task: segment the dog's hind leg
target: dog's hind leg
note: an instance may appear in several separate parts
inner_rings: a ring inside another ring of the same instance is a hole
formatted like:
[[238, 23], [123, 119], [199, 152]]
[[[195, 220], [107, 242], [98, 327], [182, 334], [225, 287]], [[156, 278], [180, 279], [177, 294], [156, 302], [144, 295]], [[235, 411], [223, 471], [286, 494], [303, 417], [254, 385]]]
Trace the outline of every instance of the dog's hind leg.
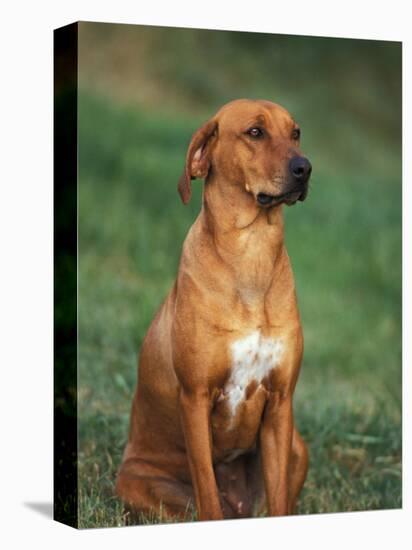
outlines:
[[116, 485], [116, 492], [124, 504], [132, 523], [138, 523], [150, 518], [155, 520], [176, 519], [181, 521], [190, 519], [193, 513], [194, 497], [192, 486], [172, 477], [168, 472], [163, 471], [144, 461], [136, 458], [130, 458], [123, 463], [118, 475]]

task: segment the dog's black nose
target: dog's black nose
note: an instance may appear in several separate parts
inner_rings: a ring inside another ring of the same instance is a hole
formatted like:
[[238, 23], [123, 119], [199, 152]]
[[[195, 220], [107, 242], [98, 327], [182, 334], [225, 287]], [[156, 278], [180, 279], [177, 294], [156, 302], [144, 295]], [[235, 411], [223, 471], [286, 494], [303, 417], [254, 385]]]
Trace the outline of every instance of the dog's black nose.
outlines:
[[291, 174], [297, 183], [306, 183], [311, 175], [312, 168], [311, 164], [308, 159], [302, 156], [295, 156], [290, 159], [289, 164], [289, 169]]

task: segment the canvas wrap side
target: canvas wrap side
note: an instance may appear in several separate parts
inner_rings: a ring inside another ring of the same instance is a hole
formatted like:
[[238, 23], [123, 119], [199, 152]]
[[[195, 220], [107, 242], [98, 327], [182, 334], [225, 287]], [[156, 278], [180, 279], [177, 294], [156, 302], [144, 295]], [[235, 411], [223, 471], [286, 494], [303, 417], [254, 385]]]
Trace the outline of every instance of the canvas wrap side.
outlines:
[[76, 528], [78, 524], [77, 405], [77, 146], [78, 24], [74, 23], [54, 31], [54, 519]]

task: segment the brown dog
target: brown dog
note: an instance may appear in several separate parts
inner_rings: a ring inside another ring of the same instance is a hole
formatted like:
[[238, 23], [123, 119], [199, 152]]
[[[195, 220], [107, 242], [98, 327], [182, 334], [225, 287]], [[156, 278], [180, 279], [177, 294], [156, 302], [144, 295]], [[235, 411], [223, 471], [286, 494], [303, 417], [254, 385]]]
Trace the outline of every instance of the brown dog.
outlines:
[[266, 509], [269, 515], [284, 515], [292, 512], [306, 476], [308, 460], [306, 447], [293, 423], [292, 400], [301, 362], [303, 342], [292, 271], [284, 242], [282, 204], [291, 205], [306, 197], [311, 164], [299, 151], [299, 128], [285, 109], [269, 101], [237, 100], [226, 105], [194, 134], [188, 150], [185, 170], [178, 187], [183, 202], [187, 204], [191, 195], [191, 178], [205, 178], [202, 208], [184, 243], [177, 280], [153, 321], [144, 340], [140, 355], [137, 390], [132, 407], [129, 438], [117, 481], [117, 493], [131, 511], [145, 513], [162, 508], [167, 515], [183, 518], [194, 502], [200, 520], [251, 516]]

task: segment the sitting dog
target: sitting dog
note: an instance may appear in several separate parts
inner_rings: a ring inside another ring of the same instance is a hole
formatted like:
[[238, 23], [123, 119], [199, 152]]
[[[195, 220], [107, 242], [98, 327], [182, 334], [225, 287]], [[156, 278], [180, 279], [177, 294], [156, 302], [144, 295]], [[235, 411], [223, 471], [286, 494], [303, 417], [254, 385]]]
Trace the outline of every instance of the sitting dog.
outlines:
[[299, 152], [300, 128], [283, 107], [269, 101], [239, 99], [226, 104], [193, 135], [187, 153], [185, 169], [177, 187], [184, 204], [191, 199], [191, 179], [205, 178], [202, 207], [185, 240], [175, 283], [153, 320], [142, 345], [139, 362], [137, 390], [132, 405], [129, 438], [117, 479], [117, 492], [128, 509], [138, 514], [162, 510], [166, 515], [183, 519], [194, 504], [200, 520], [246, 517], [264, 512], [271, 516], [286, 515], [293, 511], [307, 473], [308, 459], [307, 449], [294, 424], [292, 400], [302, 358], [303, 340], [292, 271], [284, 240], [282, 205], [292, 205], [306, 198], [312, 164]]

